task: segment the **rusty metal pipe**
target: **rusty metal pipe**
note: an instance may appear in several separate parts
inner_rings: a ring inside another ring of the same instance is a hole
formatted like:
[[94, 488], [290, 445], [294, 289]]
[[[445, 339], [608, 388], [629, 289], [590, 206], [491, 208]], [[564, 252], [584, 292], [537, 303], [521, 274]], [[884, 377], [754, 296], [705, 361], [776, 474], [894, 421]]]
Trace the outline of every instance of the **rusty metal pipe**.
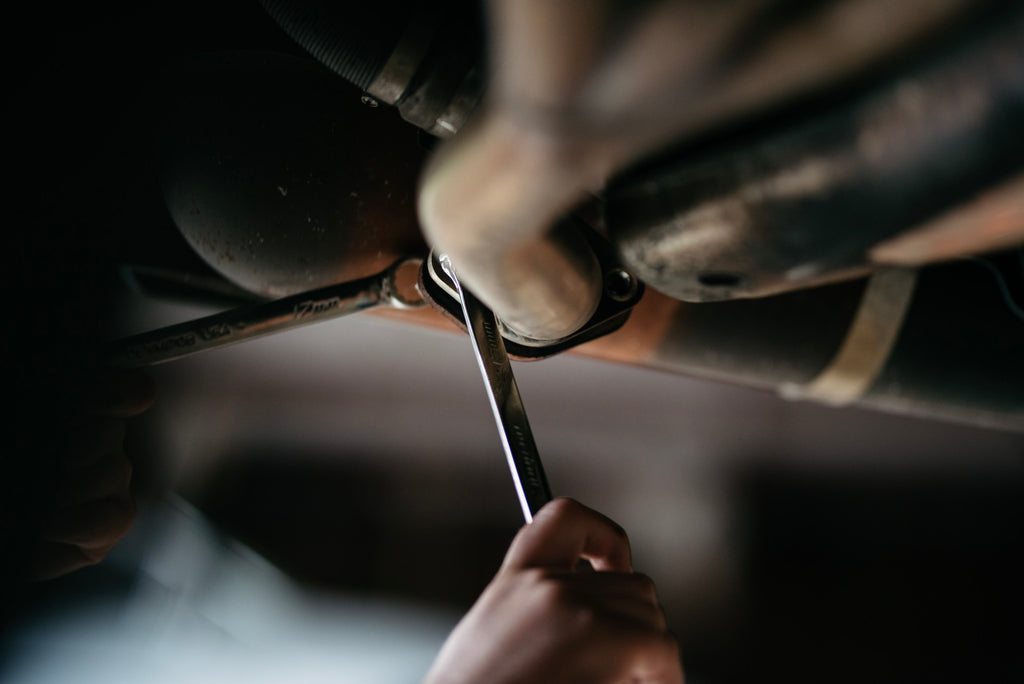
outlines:
[[[585, 322], [598, 302], [602, 278], [593, 258], [576, 237], [549, 229], [589, 192], [600, 192], [611, 173], [675, 138], [696, 136], [708, 128], [864, 72], [946, 25], [970, 5], [964, 0], [908, 0], [894, 17], [892, 4], [871, 0], [822, 0], [795, 14], [783, 0], [742, 0], [728, 4], [664, 0], [628, 3], [611, 0], [493, 0], [489, 1], [491, 77], [487, 102], [473, 123], [444, 145], [422, 178], [418, 209], [426, 238], [437, 251], [449, 253], [465, 284], [518, 335], [543, 341], [566, 336]], [[783, 21], [764, 21], [780, 15]]]
[[593, 314], [601, 297], [602, 277], [598, 262], [583, 237], [567, 226], [548, 232], [556, 217], [582, 190], [572, 170], [544, 140], [539, 140], [500, 116], [491, 116], [464, 134], [429, 167], [419, 194], [420, 219], [428, 242], [438, 251], [447, 253], [472, 291], [491, 309], [499, 311], [503, 325], [525, 340], [548, 341], [564, 338], [579, 329]]

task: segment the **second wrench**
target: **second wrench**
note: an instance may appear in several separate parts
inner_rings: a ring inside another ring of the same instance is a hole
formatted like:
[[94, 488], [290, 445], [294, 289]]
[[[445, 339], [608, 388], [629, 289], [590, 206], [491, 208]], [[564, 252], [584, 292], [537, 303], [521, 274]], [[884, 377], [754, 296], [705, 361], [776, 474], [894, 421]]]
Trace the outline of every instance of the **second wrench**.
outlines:
[[106, 362], [117, 367], [132, 368], [158, 364], [200, 352], [285, 330], [339, 317], [383, 305], [404, 309], [420, 308], [426, 303], [421, 299], [413, 300], [402, 296], [396, 283], [397, 271], [407, 264], [423, 262], [418, 256], [399, 260], [387, 269], [375, 275], [217, 314], [120, 339], [112, 343], [107, 349]]

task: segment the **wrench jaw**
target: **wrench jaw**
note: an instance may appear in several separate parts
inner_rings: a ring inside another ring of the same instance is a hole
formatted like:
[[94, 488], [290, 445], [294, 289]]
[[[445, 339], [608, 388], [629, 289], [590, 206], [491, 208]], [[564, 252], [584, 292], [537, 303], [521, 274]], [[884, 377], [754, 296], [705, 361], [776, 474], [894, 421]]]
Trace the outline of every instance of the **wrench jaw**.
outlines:
[[[501, 319], [497, 320], [506, 351], [510, 358], [521, 361], [537, 360], [550, 357], [618, 330], [626, 323], [634, 307], [644, 295], [644, 285], [623, 266], [612, 248], [591, 228], [584, 232], [598, 256], [604, 278], [602, 297], [594, 314], [582, 327], [571, 335], [557, 340], [534, 340], [521, 337], [501, 324]], [[421, 267], [418, 284], [419, 290], [425, 301], [460, 328], [466, 328], [457, 287], [450, 275], [446, 273], [438, 254], [432, 252]]]

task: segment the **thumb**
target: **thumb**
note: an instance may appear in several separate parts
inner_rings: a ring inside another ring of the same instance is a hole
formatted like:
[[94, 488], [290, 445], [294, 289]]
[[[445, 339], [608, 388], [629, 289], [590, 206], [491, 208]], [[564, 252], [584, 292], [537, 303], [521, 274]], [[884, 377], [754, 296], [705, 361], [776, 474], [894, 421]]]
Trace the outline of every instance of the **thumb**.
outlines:
[[533, 522], [521, 529], [512, 543], [503, 564], [504, 569], [521, 569], [533, 567], [573, 570], [580, 559], [590, 560], [596, 571], [631, 572], [631, 553], [627, 535], [621, 527], [605, 516], [571, 499], [556, 499], [543, 507], [536, 515]]
[[149, 375], [139, 370], [108, 369], [98, 377], [86, 401], [85, 410], [88, 414], [113, 418], [127, 418], [143, 412], [151, 406], [155, 399], [155, 384]]

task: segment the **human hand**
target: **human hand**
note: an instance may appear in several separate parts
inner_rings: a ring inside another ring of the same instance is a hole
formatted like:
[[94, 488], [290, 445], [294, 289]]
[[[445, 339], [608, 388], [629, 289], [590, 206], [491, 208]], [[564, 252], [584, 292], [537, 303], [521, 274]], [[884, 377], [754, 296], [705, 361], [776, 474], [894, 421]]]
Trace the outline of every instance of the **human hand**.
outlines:
[[62, 470], [53, 512], [35, 549], [30, 568], [31, 579], [42, 580], [54, 578], [101, 561], [129, 530], [134, 520], [135, 509], [130, 490], [132, 467], [123, 450], [126, 419], [143, 412], [154, 402], [154, 387], [151, 379], [141, 372], [114, 370], [106, 373], [95, 384], [79, 419], [71, 429], [61, 459]]
[[[677, 644], [667, 629], [652, 580], [632, 571], [629, 543], [624, 531], [611, 520], [569, 499], [558, 499], [546, 505], [516, 536], [497, 575], [449, 637], [422, 684], [515, 684], [558, 683], [617, 684], [681, 684], [683, 680]], [[579, 559], [589, 559], [595, 572], [576, 571]]]

